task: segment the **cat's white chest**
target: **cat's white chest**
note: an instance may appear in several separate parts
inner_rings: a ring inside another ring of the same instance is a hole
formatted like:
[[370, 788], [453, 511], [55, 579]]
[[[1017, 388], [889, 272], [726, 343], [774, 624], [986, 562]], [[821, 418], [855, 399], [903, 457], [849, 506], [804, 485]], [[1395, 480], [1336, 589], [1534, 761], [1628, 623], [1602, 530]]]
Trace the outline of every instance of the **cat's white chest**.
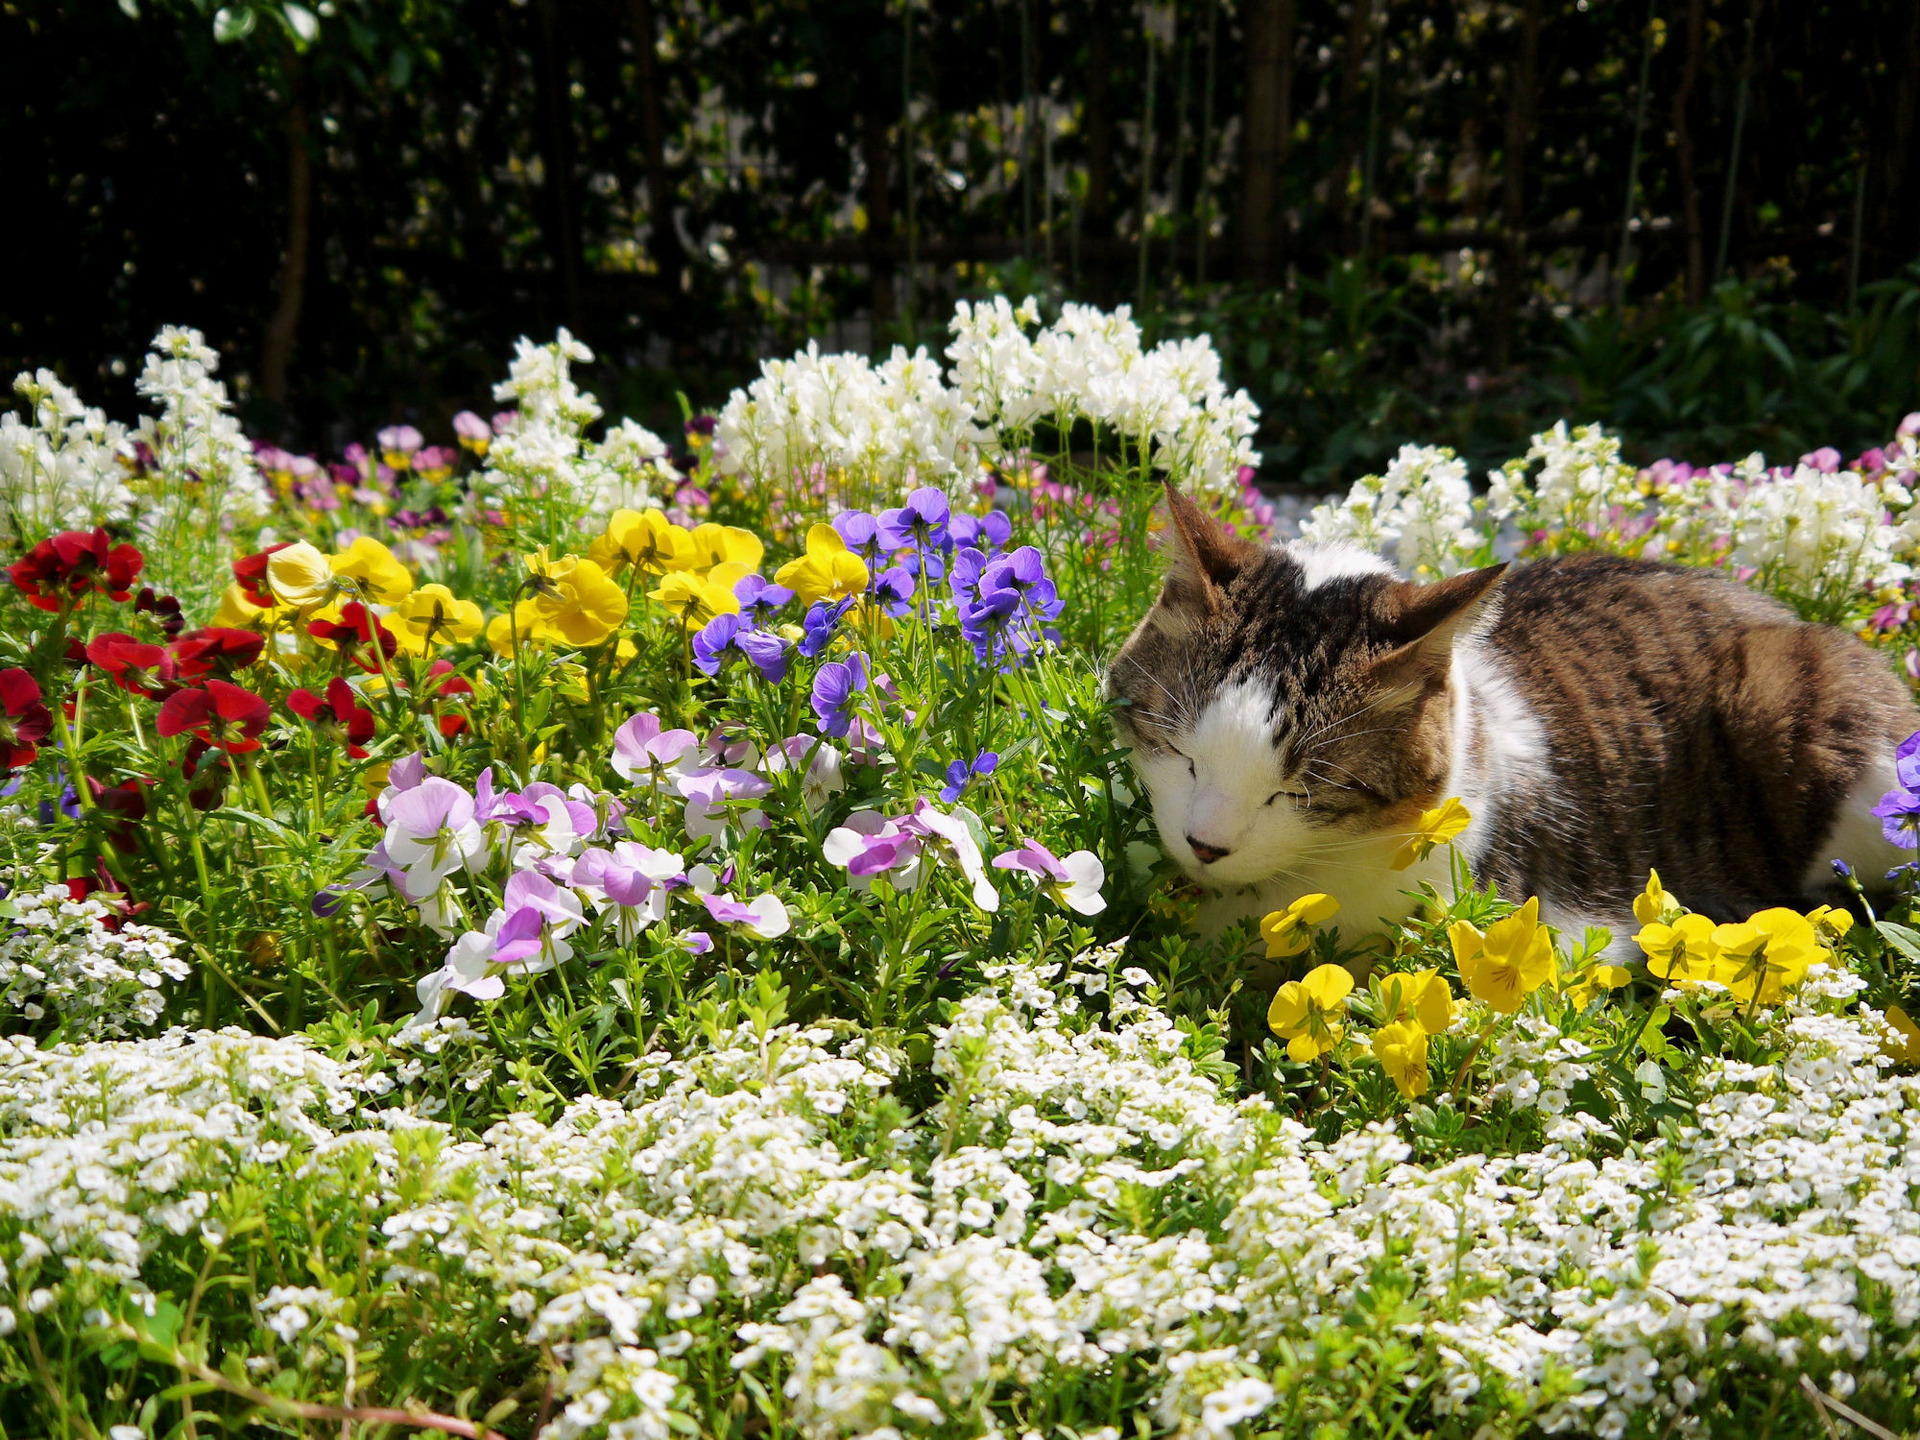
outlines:
[[1325, 927], [1338, 931], [1343, 946], [1352, 944], [1412, 915], [1424, 883], [1444, 898], [1450, 894], [1451, 879], [1448, 849], [1442, 846], [1404, 870], [1391, 869], [1391, 861], [1404, 842], [1395, 835], [1371, 844], [1356, 844], [1336, 859], [1302, 860], [1289, 867], [1289, 875], [1213, 894], [1200, 905], [1196, 927], [1202, 936], [1213, 937], [1241, 920], [1257, 921], [1306, 894], [1323, 893], [1339, 901], [1340, 911]]

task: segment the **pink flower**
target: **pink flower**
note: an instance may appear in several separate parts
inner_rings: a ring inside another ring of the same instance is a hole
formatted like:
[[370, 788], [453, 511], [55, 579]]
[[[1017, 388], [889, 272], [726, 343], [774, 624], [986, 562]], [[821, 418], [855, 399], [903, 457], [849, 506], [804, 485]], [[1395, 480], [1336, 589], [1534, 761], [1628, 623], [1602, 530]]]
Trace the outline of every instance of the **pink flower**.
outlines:
[[901, 823], [870, 809], [849, 816], [845, 824], [830, 831], [823, 844], [823, 856], [828, 862], [848, 869], [850, 887], [859, 892], [870, 891], [873, 876], [898, 871], [892, 882], [896, 889], [913, 889], [923, 876], [920, 855], [922, 837], [904, 828]]
[[656, 767], [664, 768], [677, 764], [698, 741], [692, 732], [682, 729], [663, 730], [658, 716], [651, 712], [642, 712], [631, 717], [616, 731], [610, 763], [616, 772], [629, 781], [635, 780], [637, 775], [651, 775]]
[[1106, 902], [1099, 892], [1105, 878], [1104, 866], [1092, 852], [1085, 850], [1075, 851], [1063, 859], [1057, 858], [1044, 846], [1030, 838], [1025, 838], [1019, 848], [996, 856], [992, 862], [995, 868], [1024, 871], [1039, 878], [1041, 888], [1066, 907], [1086, 915], [1098, 914], [1106, 908]]

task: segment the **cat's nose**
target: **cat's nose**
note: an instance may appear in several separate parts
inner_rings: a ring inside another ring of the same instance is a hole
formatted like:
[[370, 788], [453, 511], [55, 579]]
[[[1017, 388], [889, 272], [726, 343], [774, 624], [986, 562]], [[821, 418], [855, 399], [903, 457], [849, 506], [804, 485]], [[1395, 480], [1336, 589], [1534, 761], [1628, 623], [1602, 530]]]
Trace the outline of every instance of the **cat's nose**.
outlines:
[[1185, 836], [1186, 841], [1197, 858], [1204, 864], [1210, 864], [1226, 857], [1231, 852], [1226, 848], [1205, 844], [1189, 834]]

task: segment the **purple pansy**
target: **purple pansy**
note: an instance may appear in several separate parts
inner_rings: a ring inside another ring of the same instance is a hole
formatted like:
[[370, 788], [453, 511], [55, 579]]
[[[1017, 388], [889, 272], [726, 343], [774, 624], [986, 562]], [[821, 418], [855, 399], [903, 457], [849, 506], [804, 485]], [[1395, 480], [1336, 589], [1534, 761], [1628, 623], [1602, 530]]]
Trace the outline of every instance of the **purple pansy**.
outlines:
[[829, 662], [821, 666], [815, 677], [811, 694], [811, 702], [823, 733], [830, 737], [840, 737], [847, 734], [852, 719], [851, 710], [855, 697], [869, 685], [866, 657], [856, 652], [843, 662]]
[[957, 800], [974, 776], [987, 776], [992, 774], [997, 766], [1000, 756], [995, 752], [981, 750], [970, 765], [965, 761], [956, 759], [947, 766], [945, 774], [947, 783], [939, 793], [942, 801], [950, 804]]

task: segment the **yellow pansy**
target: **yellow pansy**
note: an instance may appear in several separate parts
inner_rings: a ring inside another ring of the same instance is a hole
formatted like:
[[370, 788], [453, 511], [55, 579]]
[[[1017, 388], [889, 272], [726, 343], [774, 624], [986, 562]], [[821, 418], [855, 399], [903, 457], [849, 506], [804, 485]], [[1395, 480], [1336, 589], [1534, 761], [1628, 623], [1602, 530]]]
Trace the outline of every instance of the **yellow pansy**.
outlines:
[[1417, 972], [1389, 975], [1379, 981], [1385, 1019], [1392, 1020], [1412, 1017], [1427, 1034], [1442, 1034], [1451, 1027], [1455, 1014], [1454, 998], [1447, 980], [1436, 970], [1429, 969]]
[[517, 626], [519, 645], [535, 650], [545, 644], [548, 637], [538, 633], [538, 618], [534, 615], [530, 601], [521, 601], [511, 614], [504, 612], [496, 615], [488, 622], [485, 634], [488, 645], [498, 656], [511, 659], [515, 654], [515, 631]]
[[1909, 1067], [1920, 1068], [1920, 1028], [1901, 1006], [1889, 1006], [1885, 1012], [1885, 1020], [1895, 1034], [1882, 1041], [1883, 1052]]
[[704, 572], [725, 564], [737, 564], [743, 567], [741, 574], [756, 570], [764, 557], [764, 546], [760, 538], [744, 528], [708, 522], [695, 527], [690, 536], [693, 556], [692, 568]]
[[[367, 536], [355, 538], [347, 550], [328, 557], [337, 588], [352, 591], [357, 598], [395, 606], [413, 590], [413, 577], [384, 544]], [[279, 552], [269, 559], [269, 583], [272, 583], [273, 561], [287, 552]]]
[[330, 601], [334, 590], [334, 571], [327, 557], [309, 542], [299, 541], [271, 553], [267, 561], [267, 583], [276, 601], [306, 613]]
[[410, 655], [428, 654], [434, 646], [465, 641], [480, 633], [483, 627], [482, 613], [476, 603], [456, 598], [445, 585], [433, 583], [421, 587], [402, 601], [386, 619], [387, 626], [394, 634], [401, 650]]
[[1395, 870], [1404, 870], [1425, 857], [1438, 845], [1452, 842], [1466, 829], [1471, 819], [1470, 813], [1457, 797], [1449, 797], [1439, 807], [1423, 811], [1412, 832], [1390, 862], [1390, 867]]
[[1302, 979], [1282, 986], [1271, 1003], [1267, 1017], [1270, 1028], [1281, 1038], [1288, 1040], [1288, 1055], [1296, 1061], [1309, 1062], [1331, 1050], [1342, 1038], [1347, 998], [1353, 987], [1353, 979], [1343, 967], [1322, 964]]
[[1814, 927], [1822, 942], [1830, 948], [1848, 933], [1854, 923], [1854, 916], [1845, 909], [1827, 905], [1822, 905], [1807, 913], [1806, 918]]
[[273, 608], [257, 606], [241, 585], [236, 582], [228, 585], [221, 598], [220, 604], [210, 622], [213, 627], [252, 629], [261, 629], [272, 621]]
[[1719, 948], [1715, 938], [1716, 925], [1705, 916], [1690, 914], [1675, 918], [1671, 923], [1646, 924], [1635, 938], [1648, 960], [1649, 973], [1677, 985], [1686, 985], [1721, 979], [1715, 971]]
[[738, 614], [740, 605], [733, 586], [748, 572], [736, 564], [729, 563], [715, 567], [703, 577], [691, 571], [676, 572], [666, 576], [659, 587], [648, 592], [649, 597], [690, 629], [698, 629], [720, 614]]
[[1565, 992], [1577, 1009], [1584, 1010], [1601, 991], [1622, 988], [1631, 982], [1632, 972], [1624, 967], [1607, 964], [1593, 964], [1582, 971]]
[[534, 618], [536, 638], [556, 640], [576, 648], [600, 644], [618, 629], [627, 616], [629, 605], [625, 591], [592, 561], [566, 555], [541, 576], [538, 590], [520, 605]]
[[1644, 891], [1634, 899], [1632, 908], [1634, 916], [1643, 926], [1656, 924], [1670, 921], [1682, 912], [1682, 907], [1663, 887], [1657, 870], [1650, 870], [1648, 882]]
[[1549, 932], [1539, 921], [1539, 901], [1537, 895], [1515, 912], [1489, 926], [1485, 933], [1467, 921], [1455, 921], [1448, 930], [1460, 975], [1469, 992], [1503, 1014], [1516, 1013], [1528, 994], [1556, 980], [1557, 964]]
[[1824, 953], [1809, 918], [1794, 910], [1780, 907], [1760, 911], [1741, 924], [1716, 927], [1715, 935], [1721, 969], [1717, 976], [1738, 999], [1774, 1004], [1804, 978], [1810, 965]]
[[1283, 910], [1268, 913], [1260, 923], [1260, 932], [1266, 943], [1269, 959], [1295, 955], [1307, 949], [1311, 941], [1310, 928], [1332, 918], [1340, 909], [1339, 902], [1328, 895], [1317, 893], [1299, 897]]
[[816, 523], [808, 531], [806, 553], [782, 566], [776, 573], [775, 583], [793, 590], [803, 605], [809, 605], [823, 599], [835, 602], [862, 593], [868, 585], [867, 566], [848, 549], [844, 541], [831, 525]]
[[592, 543], [588, 557], [616, 578], [632, 568], [655, 576], [689, 568], [694, 564], [694, 550], [690, 533], [669, 521], [662, 510], [654, 508], [643, 511], [621, 509], [614, 512], [606, 533]]
[[1401, 1096], [1410, 1099], [1423, 1095], [1429, 1089], [1428, 1034], [1420, 1024], [1412, 1022], [1395, 1022], [1383, 1026], [1373, 1034], [1371, 1049], [1373, 1056], [1379, 1061]]

